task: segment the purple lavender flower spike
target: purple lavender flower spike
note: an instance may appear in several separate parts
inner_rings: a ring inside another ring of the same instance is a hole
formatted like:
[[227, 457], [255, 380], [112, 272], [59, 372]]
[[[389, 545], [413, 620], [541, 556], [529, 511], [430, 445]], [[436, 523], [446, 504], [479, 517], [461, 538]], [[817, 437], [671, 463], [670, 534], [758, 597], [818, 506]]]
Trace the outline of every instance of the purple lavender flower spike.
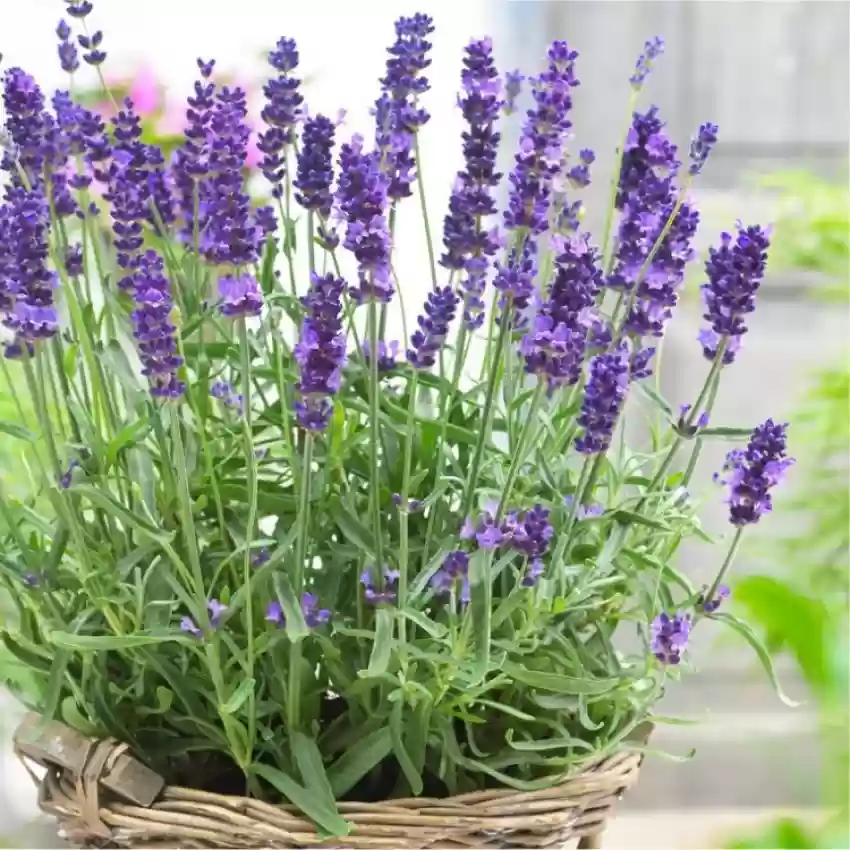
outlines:
[[521, 581], [522, 586], [528, 588], [534, 587], [545, 569], [542, 559], [535, 558], [531, 560]]
[[2, 160], [2, 169], [10, 174], [10, 182], [16, 186], [24, 186], [18, 171], [18, 167], [26, 173], [29, 187], [34, 188], [41, 184], [45, 157], [45, 136], [50, 117], [45, 108], [45, 101], [42, 91], [31, 76], [19, 68], [8, 68], [3, 75], [3, 104], [6, 115], [6, 130], [11, 144], [5, 147]]
[[731, 594], [730, 588], [725, 583], [718, 586], [713, 598], [709, 600], [705, 599], [705, 594], [709, 588], [703, 587], [702, 591], [698, 597], [696, 603], [696, 608], [706, 613], [713, 613], [719, 609], [724, 600], [728, 598]]
[[458, 584], [462, 585], [460, 597], [463, 604], [468, 604], [470, 600], [469, 571], [469, 555], [461, 550], [456, 550], [447, 554], [440, 569], [433, 575], [430, 582], [433, 590], [437, 595], [448, 595]]
[[134, 334], [143, 366], [142, 373], [149, 381], [151, 396], [165, 399], [181, 397], [187, 386], [178, 376], [178, 371], [184, 362], [177, 352], [176, 334], [178, 330], [171, 320], [173, 305], [169, 282], [165, 276], [163, 259], [151, 249], [138, 256], [135, 264], [132, 294], [136, 307], [131, 316], [134, 327]]
[[710, 329], [699, 334], [706, 358], [714, 360], [721, 338], [728, 339], [722, 360], [726, 365], [734, 361], [743, 336], [748, 330], [744, 318], [755, 310], [756, 295], [765, 274], [769, 241], [769, 233], [757, 225], [745, 228], [739, 222], [737, 235], [734, 240], [731, 234], [723, 232], [720, 247], [710, 249], [705, 268], [708, 280], [701, 288], [705, 312], [703, 318], [709, 322]]
[[301, 106], [303, 98], [299, 91], [301, 80], [291, 75], [300, 62], [296, 43], [293, 39], [279, 38], [275, 49], [268, 54], [269, 64], [278, 71], [278, 76], [268, 81], [263, 88], [266, 104], [260, 115], [269, 128], [259, 135], [258, 148], [264, 156], [260, 166], [265, 177], [272, 185], [272, 195], [276, 198], [282, 197], [288, 148], [294, 143], [294, 130], [302, 114]]
[[700, 173], [710, 153], [717, 141], [718, 125], [714, 124], [710, 122], [706, 122], [700, 126], [696, 136], [691, 142], [689, 154], [690, 161], [689, 170], [689, 174], [694, 176]]
[[514, 70], [505, 72], [504, 79], [504, 91], [505, 99], [502, 107], [504, 114], [509, 115], [517, 110], [516, 101], [520, 94], [525, 77], [518, 68]]
[[495, 240], [486, 228], [485, 219], [496, 212], [493, 190], [502, 176], [496, 170], [496, 160], [500, 134], [495, 128], [502, 102], [497, 72], [492, 57], [492, 40], [486, 38], [470, 42], [465, 51], [464, 68], [461, 75], [462, 89], [458, 101], [468, 128], [463, 135], [464, 167], [457, 175], [449, 203], [449, 212], [444, 220], [443, 237], [445, 249], [440, 261], [443, 266], [460, 271], [466, 270], [473, 283], [460, 284], [473, 300], [477, 292], [479, 265], [468, 266], [471, 260], [491, 256], [496, 250]]
[[664, 52], [665, 44], [663, 39], [659, 36], [656, 36], [645, 43], [644, 50], [637, 60], [634, 73], [630, 79], [633, 88], [637, 89], [641, 88], [651, 70], [656, 59]]
[[210, 599], [207, 604], [207, 608], [210, 618], [211, 627], [215, 629], [219, 626], [222, 617], [228, 609], [228, 606], [215, 599]]
[[411, 347], [407, 353], [407, 358], [411, 365], [418, 369], [425, 369], [433, 367], [438, 352], [444, 343], [451, 323], [454, 318], [459, 298], [452, 288], [439, 288], [428, 294], [423, 314], [418, 317], [418, 328], [411, 337]]
[[[651, 106], [646, 113], [635, 112], [627, 137], [620, 168], [620, 176], [616, 201], [618, 209], [622, 210], [629, 199], [639, 188], [644, 195], [648, 194], [667, 201], [670, 181], [676, 174], [681, 164], [677, 158], [677, 148], [668, 137], [665, 124], [659, 119], [657, 106]], [[642, 189], [641, 185], [647, 178], [651, 178]]]
[[387, 178], [381, 173], [378, 153], [363, 153], [363, 137], [355, 134], [349, 143], [341, 145], [339, 157], [339, 176], [336, 200], [342, 217], [346, 221], [345, 248], [353, 252], [358, 264], [359, 286], [351, 295], [360, 302], [374, 300], [385, 303], [391, 300], [394, 290], [389, 264], [390, 246], [390, 233], [385, 214], [387, 202]]
[[374, 582], [372, 568], [367, 567], [361, 574], [360, 581], [364, 588], [364, 595], [366, 600], [373, 604], [389, 604], [395, 601], [397, 595], [396, 590], [399, 574], [397, 570], [392, 570], [385, 565], [383, 569], [384, 585], [383, 590], [378, 590]]
[[56, 29], [56, 34], [59, 41], [57, 50], [62, 70], [69, 74], [73, 73], [80, 68], [79, 55], [76, 46], [71, 38], [71, 30], [65, 19], [60, 19]]
[[778, 424], [770, 419], [755, 428], [745, 450], [734, 450], [728, 453], [723, 471], [729, 476], [724, 479], [718, 476], [718, 480], [729, 487], [727, 501], [730, 513], [729, 520], [732, 525], [739, 527], [757, 523], [764, 514], [772, 511], [772, 498], [769, 491], [783, 480], [788, 469], [795, 461], [787, 455], [787, 424]]
[[430, 89], [429, 80], [421, 74], [431, 63], [428, 54], [432, 45], [427, 39], [434, 29], [432, 19], [425, 14], [416, 14], [410, 17], [400, 17], [395, 23], [396, 41], [389, 49], [385, 76], [381, 79], [382, 94], [375, 104], [376, 132], [376, 147], [379, 152], [380, 168], [388, 179], [387, 195], [395, 201], [411, 195], [410, 186], [415, 176], [415, 160], [413, 152], [413, 135], [429, 120], [430, 114], [419, 105], [419, 97]]
[[302, 133], [301, 149], [298, 153], [297, 164], [297, 174], [294, 184], [297, 190], [295, 198], [306, 209], [315, 211], [326, 220], [330, 214], [333, 200], [331, 189], [333, 178], [332, 152], [334, 143], [336, 124], [322, 114], [305, 120]]
[[6, 346], [6, 357], [21, 356], [25, 351], [32, 352], [37, 341], [55, 335], [58, 330], [58, 317], [54, 304], [56, 274], [47, 267], [50, 219], [48, 203], [39, 187], [29, 191], [22, 187], [9, 185], [5, 193], [6, 201], [0, 209], [0, 233], [4, 240], [0, 253], [0, 269], [3, 279], [0, 285], [0, 305], [6, 310], [2, 323], [16, 334], [14, 341]]
[[607, 450], [627, 392], [629, 367], [627, 354], [621, 351], [598, 355], [590, 363], [590, 373], [580, 414], [576, 422], [585, 430], [575, 441], [576, 450], [584, 454], [596, 454]]
[[323, 277], [314, 274], [308, 294], [302, 299], [308, 313], [302, 325], [300, 342], [294, 347], [294, 356], [300, 368], [300, 379], [297, 387], [300, 398], [295, 404], [296, 416], [301, 427], [313, 431], [322, 431], [327, 427], [333, 408], [331, 399], [341, 385], [343, 367], [347, 360], [341, 317], [341, 299], [345, 281], [330, 274]]
[[534, 290], [535, 258], [535, 243], [526, 239], [519, 257], [515, 249], [511, 249], [506, 266], [497, 262], [495, 266], [496, 274], [492, 285], [504, 295], [500, 302], [500, 308], [505, 309], [509, 302], [516, 311], [522, 311], [527, 308]]
[[263, 305], [263, 299], [258, 281], [249, 273], [245, 273], [239, 276], [228, 276], [220, 279], [218, 285], [221, 302], [221, 313], [228, 318], [241, 318], [260, 315]]
[[681, 657], [687, 646], [692, 623], [689, 615], [677, 614], [672, 617], [663, 612], [653, 620], [651, 627], [651, 651], [662, 664], [669, 665], [676, 665], [680, 663]]
[[549, 62], [548, 69], [532, 82], [532, 93], [536, 107], [528, 111], [513, 171], [509, 176], [510, 190], [507, 210], [504, 215], [505, 226], [509, 229], [528, 229], [533, 235], [546, 231], [552, 180], [560, 171], [564, 143], [572, 124], [567, 116], [572, 107], [571, 89], [580, 83], [574, 76], [574, 63], [578, 53], [569, 49], [566, 41], [554, 41], [547, 55]]

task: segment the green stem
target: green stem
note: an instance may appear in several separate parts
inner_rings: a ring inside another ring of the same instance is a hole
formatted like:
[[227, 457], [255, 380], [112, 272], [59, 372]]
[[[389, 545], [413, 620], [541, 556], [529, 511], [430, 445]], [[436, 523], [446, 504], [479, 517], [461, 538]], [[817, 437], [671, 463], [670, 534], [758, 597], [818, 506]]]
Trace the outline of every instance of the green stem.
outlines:
[[432, 285], [432, 289], [437, 289], [437, 276], [434, 247], [427, 210], [422, 163], [419, 141], [419, 134], [414, 132], [414, 151], [417, 173], [417, 185], [420, 202], [429, 261], [429, 267]]
[[376, 303], [372, 300], [369, 304], [369, 327], [371, 356], [369, 360], [370, 370], [369, 392], [370, 410], [370, 483], [371, 508], [377, 563], [375, 567], [375, 579], [379, 587], [383, 586], [384, 575], [383, 547], [381, 524], [379, 451], [380, 435], [379, 410], [379, 359], [377, 355], [378, 347], [378, 319]]
[[467, 516], [471, 509], [480, 469], [481, 461], [485, 444], [489, 438], [489, 434], [496, 386], [498, 379], [502, 357], [511, 323], [510, 318], [512, 310], [512, 304], [508, 298], [501, 317], [498, 337], [496, 343], [495, 353], [491, 365], [481, 423], [465, 494], [461, 516]]
[[626, 126], [621, 136], [621, 142], [618, 149], [610, 184], [609, 195], [609, 200], [604, 228], [601, 248], [603, 260], [603, 268], [606, 275], [610, 273], [610, 265], [614, 251], [608, 252], [612, 245], [610, 241], [616, 204], [616, 196], [619, 185], [622, 160], [629, 129], [632, 122], [632, 114], [637, 101], [638, 92], [633, 89], [628, 102]]
[[[695, 470], [702, 449], [703, 441], [698, 432], [696, 437], [694, 446], [682, 482], [682, 487], [687, 487]], [[705, 406], [705, 413], [710, 415], [715, 402], [719, 386], [719, 372], [712, 385], [708, 399]]]
[[[713, 600], [718, 589], [730, 567], [741, 544], [744, 527], [738, 527], [733, 538], [728, 552], [724, 561], [713, 582], [704, 596], [706, 602]], [[695, 616], [695, 620], [699, 619], [701, 612], [697, 611]]]
[[310, 279], [312, 279], [312, 275], [316, 273], [315, 256], [314, 229], [314, 212], [310, 209], [307, 216], [307, 242], [308, 266]]
[[[702, 406], [722, 368], [728, 337], [724, 336], [720, 342], [712, 365], [702, 388], [684, 423], [684, 430], [691, 428], [697, 420]], [[681, 434], [677, 434], [661, 465], [648, 486], [643, 496], [636, 506], [635, 511], [639, 511], [644, 504], [648, 495], [658, 486], [672, 463], [678, 451], [685, 439]]]
[[495, 523], [499, 522], [510, 499], [510, 495], [525, 458], [526, 444], [533, 430], [537, 424], [536, 416], [545, 393], [545, 380], [538, 379], [538, 384], [535, 390], [525, 423], [521, 432], [514, 451], [502, 494], [494, 521]]
[[[310, 486], [313, 444], [313, 434], [309, 431], [305, 431], [304, 438], [302, 468], [300, 474], [300, 489], [298, 513], [299, 531], [296, 547], [296, 559], [293, 572], [293, 588], [299, 601], [303, 591], [303, 582], [309, 532]], [[300, 672], [302, 657], [302, 643], [299, 641], [291, 645], [290, 649], [287, 694], [287, 725], [289, 730], [298, 730], [300, 723]]]
[[[404, 607], [408, 585], [409, 539], [408, 532], [408, 503], [410, 491], [411, 464], [415, 429], [414, 424], [418, 385], [418, 371], [414, 370], [412, 379], [409, 386], [410, 395], [407, 416], [407, 431], [404, 447], [402, 481], [399, 510], [400, 537], [399, 552], [399, 574], [397, 604], [400, 609]], [[402, 618], [399, 622], [399, 634], [402, 645], [406, 644], [406, 621]], [[432, 516], [435, 511], [433, 505]]]
[[[251, 351], [245, 319], [239, 321], [239, 332], [243, 405], [243, 431], [249, 505], [248, 517], [245, 530], [245, 546], [243, 580], [246, 588], [250, 587], [252, 575], [252, 557], [251, 544], [257, 519], [258, 500], [257, 477], [257, 465], [253, 442], [252, 426], [251, 373]], [[244, 614], [246, 634], [247, 676], [253, 679], [255, 662], [254, 637], [253, 594], [247, 593], [243, 610]], [[248, 750], [252, 753], [256, 740], [256, 713], [254, 709], [255, 696], [253, 690], [249, 693], [248, 720]]]

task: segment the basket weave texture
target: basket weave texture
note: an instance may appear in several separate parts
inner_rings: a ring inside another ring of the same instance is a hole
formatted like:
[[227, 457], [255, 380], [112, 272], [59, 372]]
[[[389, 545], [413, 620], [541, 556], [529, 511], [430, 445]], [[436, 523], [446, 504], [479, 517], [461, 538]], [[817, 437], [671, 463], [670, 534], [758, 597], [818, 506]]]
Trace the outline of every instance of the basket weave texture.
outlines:
[[[127, 746], [108, 738], [90, 743], [83, 764], [74, 769], [43, 760], [44, 776], [31, 774], [38, 785], [38, 802], [41, 810], [57, 819], [62, 837], [76, 847], [163, 848], [380, 848], [384, 850], [446, 848], [564, 848], [577, 839], [579, 848], [599, 847], [601, 833], [615, 803], [637, 780], [642, 756], [633, 752], [619, 752], [554, 786], [541, 790], [524, 792], [503, 788], [479, 791], [441, 799], [412, 798], [373, 803], [341, 802], [338, 810], [353, 828], [345, 838], [320, 839], [312, 823], [291, 806], [269, 804], [252, 798], [224, 795], [167, 785], [149, 807], [130, 803], [102, 786], [103, 775], [120, 755], [126, 757]], [[30, 754], [18, 752], [25, 764]]]

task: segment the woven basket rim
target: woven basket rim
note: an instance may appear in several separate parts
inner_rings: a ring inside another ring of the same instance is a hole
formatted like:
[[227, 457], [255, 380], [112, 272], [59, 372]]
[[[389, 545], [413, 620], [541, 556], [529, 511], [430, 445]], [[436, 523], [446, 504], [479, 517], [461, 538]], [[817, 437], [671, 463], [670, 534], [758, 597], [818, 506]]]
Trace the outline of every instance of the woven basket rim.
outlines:
[[[142, 766], [127, 753], [127, 746], [113, 739], [89, 740], [58, 723], [50, 726], [66, 731], [87, 743], [82, 764], [71, 765], [33, 756], [33, 751], [16, 740], [16, 752], [38, 788], [38, 804], [42, 811], [56, 818], [65, 839], [78, 846], [252, 848], [344, 847], [383, 850], [391, 848], [482, 848], [563, 846], [568, 840], [599, 835], [614, 804], [637, 780], [643, 755], [633, 750], [619, 750], [547, 787], [527, 792], [503, 786], [439, 798], [413, 797], [375, 802], [340, 801], [338, 809], [352, 830], [347, 837], [323, 841], [314, 824], [289, 803], [272, 804], [250, 797], [221, 794], [162, 783], [160, 791], [149, 805], [141, 805], [110, 783], [107, 775], [121, 758]], [[35, 759], [47, 770], [39, 777], [29, 763]]]

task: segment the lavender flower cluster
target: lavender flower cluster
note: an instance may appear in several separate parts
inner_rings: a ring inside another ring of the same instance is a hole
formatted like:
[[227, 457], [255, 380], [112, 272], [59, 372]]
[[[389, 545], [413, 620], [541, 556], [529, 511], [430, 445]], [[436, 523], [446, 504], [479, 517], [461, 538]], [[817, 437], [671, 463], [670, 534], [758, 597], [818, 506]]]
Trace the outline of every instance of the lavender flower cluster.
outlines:
[[[374, 146], [357, 133], [338, 144], [339, 122], [307, 110], [298, 73], [300, 58], [295, 40], [281, 37], [267, 56], [275, 75], [266, 83], [258, 147], [273, 206], [253, 204], [245, 173], [251, 135], [245, 90], [212, 82], [214, 60], [197, 60], [199, 75], [187, 100], [185, 136], [171, 159], [144, 141], [139, 117], [130, 99], [117, 107], [110, 127], [62, 91], [48, 104], [32, 77], [15, 67], [2, 76], [7, 142], [0, 165], [7, 177], [0, 212], [0, 315], [9, 334], [4, 356], [28, 359], [60, 331], [57, 298], [91, 276], [91, 248], [67, 238], [71, 222], [108, 228], [118, 271], [113, 295], [124, 299], [141, 367], [152, 398], [178, 405], [199, 375], [183, 360], [188, 278], [184, 269], [194, 263], [191, 295], [214, 315], [217, 332], [266, 340], [279, 314], [276, 272], [264, 277], [263, 262], [273, 264], [280, 234], [291, 268], [292, 195], [309, 220], [310, 276], [308, 293], [288, 307], [304, 312], [290, 361], [298, 376], [294, 389], [276, 388], [279, 404], [292, 408], [298, 430], [292, 444], [322, 440], [347, 376], [349, 327], [343, 317], [364, 303], [384, 310], [396, 294], [392, 223], [420, 174], [418, 137], [430, 117], [425, 105], [433, 23], [428, 15], [399, 17], [374, 109]], [[652, 375], [656, 348], [678, 303], [700, 216], [686, 194], [717, 143], [718, 125], [703, 122], [690, 143], [684, 165], [656, 106], [633, 112], [615, 174], [613, 242], [596, 246], [582, 227], [581, 191], [590, 184], [594, 151], [569, 152], [578, 54], [565, 40], [552, 42], [542, 74], [529, 78], [530, 100], [507, 182], [508, 196], [500, 227], [495, 227], [499, 116], [515, 110], [524, 77], [517, 70], [499, 76], [490, 38], [472, 40], [465, 49], [457, 104], [463, 117], [462, 156], [442, 226], [444, 285], [433, 284], [408, 345], [381, 338], [357, 346], [358, 362], [374, 362], [385, 389], [402, 377], [415, 383], [441, 360], [455, 319], [470, 339], [486, 320], [489, 286], [493, 325], [498, 315], [506, 345], [493, 354], [491, 391], [515, 361], [553, 406], [574, 404], [575, 418], [563, 441], [591, 477], [607, 453], [621, 422], [630, 386]], [[539, 589], [560, 514], [531, 497], [507, 491], [478, 514], [461, 519], [475, 502], [480, 455], [473, 459], [462, 508], [449, 509], [454, 529], [450, 549], [429, 581], [433, 594], [471, 602], [470, 563], [502, 552], [519, 558], [518, 585]], [[766, 271], [769, 231], [739, 223], [735, 236], [725, 232], [705, 263], [703, 353], [713, 364], [706, 385], [735, 360]], [[747, 448], [729, 453], [724, 471], [732, 526], [754, 525], [772, 507], [771, 492], [793, 462], [786, 451], [786, 427], [769, 420], [754, 431]], [[662, 664], [679, 664], [696, 620], [716, 612], [729, 589], [720, 584], [693, 601], [696, 614], [661, 612], [651, 624], [649, 649]], [[55, 29], [60, 66], [73, 75], [83, 61], [96, 67], [106, 59], [100, 30], [77, 34], [64, 18]], [[400, 571], [379, 559], [358, 575], [362, 600], [391, 606], [405, 590]], [[393, 520], [434, 522], [434, 503], [390, 490]], [[595, 528], [608, 522], [608, 508], [570, 486], [569, 516]], [[684, 407], [675, 430], [679, 439], [699, 439], [710, 414], [702, 394], [696, 407]], [[229, 609], [213, 597], [201, 626], [187, 615], [179, 628], [196, 639], [221, 626]], [[219, 379], [209, 393], [251, 426], [251, 400]], [[665, 45], [659, 37], [647, 42], [630, 79], [636, 98]], [[301, 611], [309, 629], [328, 622], [332, 612], [299, 583]], [[343, 278], [336, 251], [341, 246], [356, 263], [356, 286]], [[382, 519], [385, 507], [376, 449], [371, 486], [377, 488], [375, 514]], [[88, 18], [93, 4], [66, 0], [71, 23]], [[267, 623], [286, 628], [282, 603], [273, 599], [266, 608]], [[490, 439], [492, 391], [480, 423], [479, 448]], [[317, 272], [315, 242], [321, 246], [335, 273]], [[74, 462], [60, 477], [60, 489], [73, 489]], [[259, 568], [270, 558], [265, 550], [245, 562]], [[208, 308], [206, 283], [218, 289], [213, 311]], [[526, 458], [519, 449], [511, 460], [521, 467]], [[103, 218], [93, 196], [109, 205]]]

